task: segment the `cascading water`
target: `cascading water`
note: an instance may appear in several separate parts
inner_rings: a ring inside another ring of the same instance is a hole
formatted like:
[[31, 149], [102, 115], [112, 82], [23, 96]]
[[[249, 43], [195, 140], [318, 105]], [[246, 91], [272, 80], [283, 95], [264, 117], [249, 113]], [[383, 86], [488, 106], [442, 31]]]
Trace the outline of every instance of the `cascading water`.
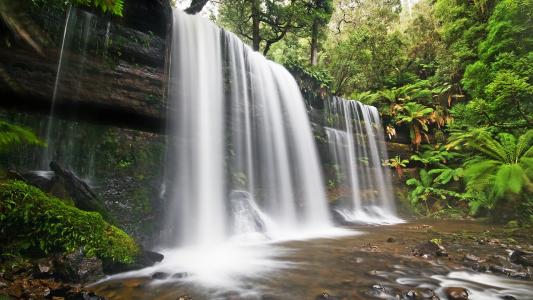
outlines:
[[394, 200], [391, 190], [390, 174], [388, 170], [382, 166], [382, 162], [388, 159], [382, 125], [377, 109], [372, 106], [365, 105], [357, 101], [348, 100], [333, 96], [326, 105], [326, 115], [333, 128], [325, 127], [332, 159], [338, 171], [337, 179], [341, 186], [348, 187], [350, 199], [349, 203], [339, 203], [335, 209], [347, 222], [378, 223], [395, 223], [403, 221], [395, 217], [395, 209]]
[[[90, 67], [88, 53], [91, 39], [97, 39], [98, 18], [94, 14], [70, 6], [67, 11], [65, 23], [61, 38], [61, 45], [59, 51], [59, 57], [53, 91], [50, 112], [47, 121], [43, 139], [47, 145], [40, 154], [39, 169], [49, 170], [49, 163], [53, 160], [58, 161], [89, 181], [94, 175], [95, 162], [94, 157], [95, 153], [94, 144], [89, 143], [81, 145], [81, 137], [87, 134], [84, 130], [85, 126], [81, 123], [76, 121], [63, 121], [56, 117], [56, 102], [67, 90], [71, 101], [76, 100], [86, 84], [81, 80]], [[109, 23], [108, 21], [104, 47], [104, 55], [108, 45]], [[81, 79], [73, 82], [70, 77], [76, 76]]]
[[245, 191], [250, 201], [264, 214], [276, 228], [268, 228], [267, 231], [297, 231], [301, 229], [323, 228], [331, 225], [316, 151], [302, 97], [296, 83], [288, 71], [253, 51], [232, 34], [224, 31], [204, 19], [175, 12], [171, 62], [169, 92], [171, 108], [169, 115], [173, 143], [169, 155], [176, 169], [172, 177], [171, 207], [167, 216], [169, 233], [166, 237], [171, 245], [216, 244], [240, 233], [239, 228], [254, 228], [234, 224], [231, 196], [236, 191]]
[[190, 16], [175, 10], [170, 61], [167, 166], [164, 198], [168, 199], [165, 227], [161, 241], [165, 258], [160, 265], [140, 271], [143, 274], [158, 271], [177, 273], [184, 272], [204, 283], [223, 285], [236, 285], [235, 276], [256, 276], [281, 263], [267, 259], [280, 252], [270, 243], [274, 241], [343, 234], [347, 232], [332, 226], [316, 149], [303, 99], [294, 78], [283, 67], [268, 60], [244, 44], [234, 35], [222, 30], [207, 20], [200, 17]]

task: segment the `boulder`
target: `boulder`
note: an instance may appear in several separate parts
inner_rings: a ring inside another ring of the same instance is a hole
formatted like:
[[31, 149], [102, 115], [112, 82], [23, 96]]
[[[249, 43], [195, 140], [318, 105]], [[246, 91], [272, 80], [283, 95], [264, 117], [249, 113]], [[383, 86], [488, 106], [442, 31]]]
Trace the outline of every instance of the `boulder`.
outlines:
[[412, 250], [412, 254], [415, 256], [420, 256], [425, 258], [441, 256], [448, 256], [448, 254], [443, 246], [431, 241], [426, 242], [418, 244]]
[[80, 248], [75, 251], [67, 254], [55, 256], [53, 263], [55, 268], [55, 274], [66, 282], [77, 283], [86, 283], [96, 281], [104, 276], [102, 264], [101, 260], [95, 257], [87, 257]]
[[528, 266], [533, 266], [533, 253], [527, 252], [520, 250], [517, 250], [513, 251], [510, 257], [510, 261], [513, 263], [522, 265], [527, 267]]
[[469, 296], [468, 292], [465, 288], [457, 287], [447, 287], [443, 290], [448, 300], [468, 300]]
[[115, 262], [108, 262], [104, 264], [103, 269], [105, 273], [110, 275], [124, 272], [136, 270], [152, 266], [157, 263], [162, 261], [164, 257], [162, 254], [156, 252], [144, 250], [135, 258], [135, 261], [131, 264], [126, 264]]

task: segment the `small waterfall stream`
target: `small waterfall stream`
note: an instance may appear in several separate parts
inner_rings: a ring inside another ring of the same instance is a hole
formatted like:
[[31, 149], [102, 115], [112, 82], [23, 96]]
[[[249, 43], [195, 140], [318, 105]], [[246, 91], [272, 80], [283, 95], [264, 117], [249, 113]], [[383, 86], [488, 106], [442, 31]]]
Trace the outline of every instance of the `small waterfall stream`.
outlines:
[[375, 107], [366, 105], [359, 102], [336, 97], [332, 97], [326, 105], [326, 116], [333, 128], [325, 127], [332, 158], [338, 170], [338, 180], [340, 184], [349, 188], [351, 201], [347, 203], [339, 203], [335, 209], [347, 222], [378, 223], [397, 223], [402, 221], [395, 216], [395, 208], [389, 171], [381, 165], [388, 158], [386, 150], [383, 129], [378, 111]]

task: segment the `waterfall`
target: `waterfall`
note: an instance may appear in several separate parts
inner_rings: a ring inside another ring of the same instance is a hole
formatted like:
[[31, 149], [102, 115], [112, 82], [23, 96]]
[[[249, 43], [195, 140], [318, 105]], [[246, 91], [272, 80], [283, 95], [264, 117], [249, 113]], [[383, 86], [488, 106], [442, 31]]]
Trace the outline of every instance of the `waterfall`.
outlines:
[[215, 245], [234, 237], [255, 230], [270, 237], [291, 232], [328, 228], [331, 224], [317, 153], [304, 103], [296, 82], [287, 70], [265, 58], [244, 44], [233, 34], [223, 30], [203, 18], [187, 15], [175, 10], [170, 63], [169, 94], [169, 136], [167, 193], [168, 205], [163, 243], [168, 246]]
[[[69, 6], [66, 13], [66, 17], [61, 39], [57, 68], [52, 95], [50, 112], [47, 119], [43, 139], [47, 145], [39, 154], [39, 169], [48, 170], [50, 161], [55, 160], [76, 172], [80, 176], [89, 181], [94, 175], [95, 161], [95, 146], [91, 143], [83, 143], [88, 133], [85, 125], [77, 121], [68, 121], [62, 120], [56, 116], [57, 102], [68, 93], [69, 101], [75, 101], [83, 96], [83, 92], [87, 87], [87, 83], [83, 81], [91, 67], [90, 52], [91, 40], [99, 39], [97, 31], [100, 21], [96, 16], [91, 13]], [[104, 55], [107, 51], [110, 23], [108, 21], [104, 47]]]
[[347, 187], [350, 193], [349, 197], [351, 201], [336, 203], [336, 212], [349, 222], [378, 223], [396, 223], [402, 221], [395, 216], [395, 207], [391, 186], [389, 170], [381, 165], [388, 159], [383, 130], [379, 114], [375, 107], [363, 104], [357, 101], [348, 100], [333, 96], [326, 105], [326, 117], [330, 122], [331, 127], [325, 128], [332, 160], [337, 170], [337, 181], [340, 186]]

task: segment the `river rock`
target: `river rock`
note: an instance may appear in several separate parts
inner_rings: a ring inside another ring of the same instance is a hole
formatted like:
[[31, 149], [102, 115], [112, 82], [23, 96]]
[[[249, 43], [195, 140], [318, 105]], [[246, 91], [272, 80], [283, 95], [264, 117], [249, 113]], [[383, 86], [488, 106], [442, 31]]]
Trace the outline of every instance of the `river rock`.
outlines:
[[520, 264], [527, 267], [528, 266], [533, 266], [533, 253], [527, 252], [520, 250], [517, 250], [513, 251], [510, 257], [510, 261], [516, 264]]
[[414, 288], [412, 289], [406, 290], [402, 292], [402, 298], [400, 299], [417, 300], [437, 300], [441, 299], [437, 296], [433, 290], [426, 288]]
[[178, 273], [174, 273], [172, 276], [172, 278], [176, 278], [179, 279], [188, 277], [190, 275], [186, 272], [180, 272]]
[[55, 257], [53, 262], [55, 267], [55, 273], [66, 282], [79, 283], [85, 283], [95, 281], [101, 278], [104, 274], [101, 260], [95, 257], [86, 257], [81, 249], [79, 249], [71, 253]]
[[444, 292], [448, 300], [468, 300], [469, 296], [468, 292], [465, 288], [457, 287], [448, 287], [444, 289]]
[[412, 254], [415, 256], [420, 256], [426, 258], [440, 256], [448, 256], [448, 254], [443, 246], [437, 244], [431, 241], [427, 241], [429, 242], [422, 243], [415, 246], [412, 250]]
[[151, 277], [153, 278], [151, 279], [159, 280], [163, 280], [169, 277], [170, 275], [170, 274], [163, 272], [156, 272], [154, 273], [153, 273]]

